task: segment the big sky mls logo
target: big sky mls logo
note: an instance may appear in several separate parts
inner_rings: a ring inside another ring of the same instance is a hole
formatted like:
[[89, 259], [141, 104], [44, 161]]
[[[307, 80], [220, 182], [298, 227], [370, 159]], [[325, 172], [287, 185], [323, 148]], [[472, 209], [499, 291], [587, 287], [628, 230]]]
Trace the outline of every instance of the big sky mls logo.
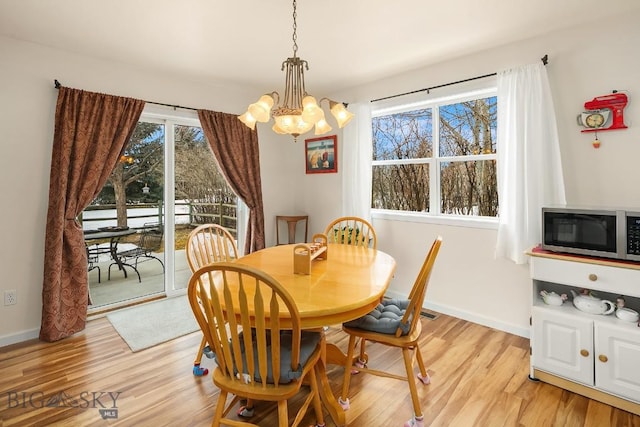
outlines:
[[9, 391], [7, 394], [7, 408], [60, 408], [64, 407], [68, 408], [97, 409], [103, 419], [113, 419], [118, 418], [117, 400], [122, 392], [92, 392], [84, 391], [75, 396], [69, 394], [64, 391], [61, 391], [49, 397], [45, 397], [44, 393], [40, 392], [27, 392]]

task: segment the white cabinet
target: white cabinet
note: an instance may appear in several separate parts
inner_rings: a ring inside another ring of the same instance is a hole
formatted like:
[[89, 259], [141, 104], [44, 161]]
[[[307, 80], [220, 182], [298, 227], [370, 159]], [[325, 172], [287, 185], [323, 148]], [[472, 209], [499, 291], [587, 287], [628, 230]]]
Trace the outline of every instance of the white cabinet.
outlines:
[[596, 324], [594, 338], [595, 352], [595, 382], [598, 387], [606, 391], [622, 396], [628, 397], [633, 400], [640, 401], [640, 370], [637, 366], [640, 362], [640, 332], [631, 333], [625, 328], [603, 324]]
[[593, 331], [593, 322], [587, 319], [575, 319], [575, 316], [556, 310], [540, 307], [534, 307], [532, 313], [532, 319], [533, 335], [537, 338], [534, 346], [532, 343], [532, 361], [534, 367], [592, 386], [594, 382]]
[[[579, 311], [572, 304], [570, 290], [579, 292], [585, 289], [596, 292], [598, 297], [615, 302], [618, 296], [623, 296], [627, 307], [640, 311], [640, 264], [620, 263], [577, 257], [530, 253], [533, 298], [531, 338], [531, 376], [640, 415], [640, 327], [635, 323], [620, 320], [614, 315], [594, 315]], [[562, 306], [545, 305], [539, 294], [541, 290], [552, 291], [570, 296]]]

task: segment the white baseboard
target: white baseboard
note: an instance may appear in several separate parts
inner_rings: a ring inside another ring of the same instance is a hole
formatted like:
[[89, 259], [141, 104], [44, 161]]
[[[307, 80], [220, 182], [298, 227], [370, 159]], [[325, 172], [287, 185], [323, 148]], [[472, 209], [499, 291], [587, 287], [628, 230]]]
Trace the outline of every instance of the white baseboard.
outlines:
[[[507, 323], [466, 311], [460, 310], [454, 307], [436, 304], [425, 301], [423, 308], [454, 317], [485, 326], [505, 332], [526, 338], [530, 338], [530, 329], [527, 327], [522, 327]], [[406, 298], [406, 295], [395, 294], [394, 292], [388, 292], [387, 296], [394, 298]]]
[[40, 329], [33, 329], [31, 330], [23, 331], [16, 333], [8, 335], [2, 336], [0, 338], [0, 347], [2, 347], [18, 343], [29, 340], [38, 338]]

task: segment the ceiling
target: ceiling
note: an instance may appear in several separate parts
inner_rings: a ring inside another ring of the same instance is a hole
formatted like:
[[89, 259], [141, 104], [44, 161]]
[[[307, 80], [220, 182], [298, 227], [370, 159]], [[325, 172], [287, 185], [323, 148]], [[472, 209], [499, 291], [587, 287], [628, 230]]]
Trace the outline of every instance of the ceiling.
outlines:
[[[79, 54], [174, 74], [200, 81], [222, 81], [253, 86], [265, 91], [280, 90], [284, 83], [281, 62], [293, 54], [292, 1], [286, 0], [0, 0], [0, 35], [36, 43]], [[299, 0], [297, 7], [297, 32], [298, 56], [310, 62], [305, 83], [309, 92], [320, 93], [339, 90], [409, 70], [582, 23], [593, 22], [595, 26], [598, 19], [640, 9], [640, 1], [634, 0], [555, 0]]]

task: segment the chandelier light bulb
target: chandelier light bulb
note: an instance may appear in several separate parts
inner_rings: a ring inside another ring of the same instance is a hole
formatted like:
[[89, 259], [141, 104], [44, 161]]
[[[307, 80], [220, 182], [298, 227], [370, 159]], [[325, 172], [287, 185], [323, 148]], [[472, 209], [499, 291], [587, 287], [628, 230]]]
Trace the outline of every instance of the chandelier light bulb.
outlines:
[[266, 109], [271, 110], [274, 104], [274, 100], [272, 96], [269, 94], [265, 94], [258, 100], [258, 104], [263, 105]]
[[294, 116], [295, 118], [295, 125], [299, 135], [307, 132], [313, 128], [314, 124], [315, 123], [310, 123], [305, 121], [300, 114], [299, 116]]
[[279, 128], [286, 132], [290, 129], [292, 128], [293, 119], [293, 115], [280, 115], [282, 116], [277, 116], [275, 117], [275, 121]]
[[332, 128], [328, 123], [323, 116], [323, 118], [317, 121], [315, 125], [315, 135], [322, 135], [332, 130]]
[[255, 130], [256, 120], [251, 114], [248, 110], [247, 112], [246, 112], [240, 116], [239, 115], [239, 120], [252, 130]]
[[330, 105], [330, 110], [332, 114], [338, 123], [339, 127], [340, 128], [344, 127], [353, 117], [354, 115], [347, 110], [343, 104], [333, 101], [329, 101]]
[[302, 99], [302, 103], [303, 109], [306, 108], [314, 106], [318, 106], [316, 99], [312, 96], [311, 95], [307, 95]]
[[[291, 134], [295, 137], [307, 132], [312, 128], [314, 124], [305, 122], [300, 114], [289, 114], [285, 115], [276, 116], [275, 120], [277, 128], [287, 134]], [[275, 125], [274, 130], [275, 132]]]
[[268, 121], [270, 117], [269, 115], [269, 111], [267, 110], [262, 106], [256, 103], [249, 105], [248, 110], [252, 117], [254, 117], [256, 121], [261, 122], [266, 122]]
[[302, 115], [302, 119], [306, 122], [315, 124], [320, 119], [324, 118], [324, 113], [322, 109], [318, 105], [314, 97], [310, 96], [306, 96], [302, 101], [303, 108]]
[[249, 113], [259, 122], [268, 122], [270, 118], [271, 109], [273, 106], [274, 102], [273, 98], [269, 95], [264, 95], [255, 103], [250, 105], [248, 109]]
[[286, 134], [286, 132], [281, 128], [279, 126], [277, 122], [278, 121], [276, 121], [273, 126], [272, 129], [275, 133], [280, 134]]

